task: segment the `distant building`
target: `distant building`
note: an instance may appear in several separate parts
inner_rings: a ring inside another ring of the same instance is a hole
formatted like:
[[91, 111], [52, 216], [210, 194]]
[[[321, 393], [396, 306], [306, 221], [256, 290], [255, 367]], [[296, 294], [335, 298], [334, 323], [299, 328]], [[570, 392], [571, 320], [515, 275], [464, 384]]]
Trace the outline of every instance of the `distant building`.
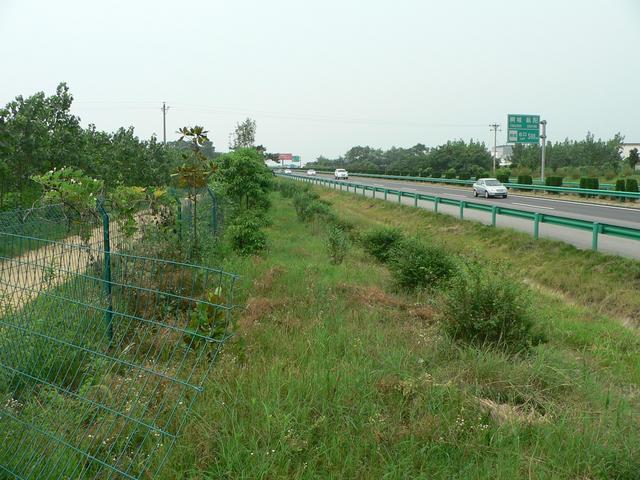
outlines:
[[[622, 159], [625, 159], [629, 157], [631, 150], [636, 149], [640, 152], [640, 143], [622, 143], [620, 147], [620, 154]], [[640, 163], [637, 163], [635, 169], [640, 172]]]
[[[498, 162], [499, 167], [503, 167], [510, 166], [512, 163], [511, 159], [513, 152], [513, 146], [505, 144], [506, 145], [496, 145], [496, 159]], [[493, 156], [493, 149], [491, 149], [491, 153]]]

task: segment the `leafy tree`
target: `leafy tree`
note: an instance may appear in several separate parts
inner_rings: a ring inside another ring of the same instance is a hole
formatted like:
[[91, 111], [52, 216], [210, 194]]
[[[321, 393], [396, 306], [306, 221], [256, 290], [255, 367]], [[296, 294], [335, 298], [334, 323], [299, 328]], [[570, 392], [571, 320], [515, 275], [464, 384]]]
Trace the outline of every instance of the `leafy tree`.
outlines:
[[640, 162], [640, 156], [637, 148], [635, 148], [631, 150], [627, 159], [630, 167], [635, 170], [637, 164]]
[[235, 151], [222, 155], [219, 159], [214, 177], [214, 181], [220, 185], [224, 193], [235, 202], [240, 208], [249, 209], [268, 205], [268, 192], [272, 189], [273, 175], [265, 164], [263, 155], [254, 148], [242, 148]]
[[192, 222], [193, 248], [192, 255], [198, 253], [197, 218], [197, 209], [198, 195], [201, 189], [206, 186], [215, 169], [213, 162], [208, 159], [202, 151], [202, 146], [209, 141], [206, 130], [201, 126], [196, 126], [192, 127], [184, 127], [178, 130], [181, 135], [179, 141], [186, 139], [190, 146], [190, 154], [186, 153], [182, 154], [184, 162], [177, 170], [174, 175], [178, 177], [178, 184], [182, 187], [187, 189], [189, 199], [193, 205], [193, 215], [194, 221]]
[[231, 139], [230, 148], [232, 150], [237, 150], [237, 149], [253, 147], [255, 142], [256, 126], [255, 120], [248, 118], [244, 121], [237, 124]]

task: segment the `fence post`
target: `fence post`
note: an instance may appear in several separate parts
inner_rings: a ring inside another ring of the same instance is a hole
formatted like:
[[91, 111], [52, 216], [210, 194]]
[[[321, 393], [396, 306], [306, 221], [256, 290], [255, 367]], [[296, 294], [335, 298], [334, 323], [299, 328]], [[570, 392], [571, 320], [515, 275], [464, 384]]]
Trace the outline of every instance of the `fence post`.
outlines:
[[436, 197], [434, 201], [434, 212], [437, 213], [439, 208], [440, 198], [438, 197]]
[[386, 202], [388, 194], [388, 189], [385, 188], [384, 191], [384, 199]]
[[375, 199], [376, 197], [376, 191], [377, 187], [373, 187], [372, 194], [372, 198]]
[[536, 240], [539, 238], [539, 226], [541, 218], [541, 214], [535, 212], [534, 217], [534, 230], [533, 235]]
[[496, 219], [498, 211], [498, 207], [496, 206], [492, 206], [491, 217], [492, 215], [491, 223], [492, 221], [492, 226], [496, 227]]
[[179, 197], [175, 197], [175, 200], [177, 204], [177, 219], [178, 239], [181, 246], [182, 243], [182, 205], [181, 200]]
[[464, 213], [465, 201], [460, 201], [459, 215], [460, 219], [463, 219], [464, 217]]
[[400, 191], [398, 191], [398, 203], [401, 204], [402, 192]]
[[109, 342], [113, 341], [113, 308], [111, 276], [110, 233], [110, 221], [109, 216], [104, 207], [103, 200], [97, 200], [97, 208], [102, 217], [103, 225], [103, 251], [104, 255], [103, 264], [103, 272], [104, 292], [107, 302], [107, 307], [105, 313], [104, 320], [106, 325]]
[[414, 194], [414, 207], [418, 208], [418, 194], [416, 194], [418, 193]]
[[593, 224], [592, 237], [592, 250], [597, 251], [598, 249], [598, 236], [600, 232], [601, 228], [601, 226], [598, 222], [594, 222]]

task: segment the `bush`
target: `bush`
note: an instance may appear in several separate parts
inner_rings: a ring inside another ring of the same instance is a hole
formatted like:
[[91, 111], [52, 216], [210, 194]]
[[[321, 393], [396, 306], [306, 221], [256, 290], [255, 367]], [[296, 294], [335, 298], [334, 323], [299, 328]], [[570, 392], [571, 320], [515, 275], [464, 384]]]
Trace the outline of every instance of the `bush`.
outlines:
[[436, 287], [441, 285], [450, 278], [455, 271], [455, 264], [451, 256], [441, 247], [424, 243], [416, 239], [406, 239], [397, 243], [391, 250], [389, 257], [390, 261], [389, 265], [391, 271], [398, 286], [404, 288], [412, 290], [417, 288]]
[[[615, 190], [618, 191], [622, 192], [626, 191], [626, 184], [625, 179], [617, 179], [615, 185]], [[620, 200], [618, 201], [624, 202], [625, 198], [616, 197], [612, 197], [612, 201], [613, 200], [617, 198]]]
[[430, 178], [441, 178], [442, 176], [442, 172], [438, 171], [435, 171], [431, 173]]
[[[557, 187], [561, 187], [563, 183], [563, 177], [561, 176], [547, 176], [545, 179], [545, 185], [550, 186]], [[559, 192], [551, 191], [547, 191], [548, 193], [559, 194]]]
[[[636, 179], [632, 178], [627, 178], [626, 181], [625, 190], [628, 192], [638, 192], [638, 182]], [[637, 201], [634, 199], [629, 199], [629, 201], [633, 202]]]
[[[599, 189], [599, 179], [594, 177], [581, 177], [579, 187], [583, 189]], [[595, 195], [580, 194], [581, 197], [592, 197]]]
[[520, 351], [526, 349], [534, 343], [534, 337], [532, 333], [533, 322], [529, 297], [524, 286], [508, 276], [503, 270], [487, 270], [486, 266], [473, 265], [467, 268], [454, 278], [446, 295], [441, 321], [446, 332], [456, 340], [480, 346], [492, 345], [508, 351]]
[[282, 180], [277, 183], [278, 190], [284, 198], [292, 198], [296, 193], [301, 191], [306, 190], [305, 186], [299, 184], [299, 183], [288, 180]]
[[510, 175], [502, 173], [496, 175], [496, 179], [502, 183], [509, 183], [510, 179]]
[[471, 177], [469, 173], [463, 172], [465, 173], [460, 173], [458, 177], [459, 180], [469, 180]]
[[382, 227], [370, 231], [363, 235], [362, 240], [361, 239], [364, 250], [382, 263], [389, 261], [391, 251], [404, 237], [402, 233], [399, 229], [390, 227]]
[[346, 256], [349, 248], [349, 242], [345, 231], [337, 225], [332, 225], [328, 231], [327, 246], [330, 258], [332, 264], [341, 264]]
[[517, 179], [517, 183], [519, 184], [528, 185], [532, 185], [533, 183], [533, 179], [531, 175], [518, 175]]
[[255, 254], [263, 250], [266, 246], [266, 235], [261, 229], [263, 222], [259, 217], [252, 213], [248, 212], [244, 212], [236, 217], [228, 228], [226, 233], [229, 240], [234, 251], [241, 255], [248, 255]]
[[331, 218], [331, 213], [328, 202], [321, 200], [316, 192], [306, 191], [299, 191], [294, 195], [293, 200], [295, 210], [299, 219], [304, 222], [311, 222], [321, 217]]

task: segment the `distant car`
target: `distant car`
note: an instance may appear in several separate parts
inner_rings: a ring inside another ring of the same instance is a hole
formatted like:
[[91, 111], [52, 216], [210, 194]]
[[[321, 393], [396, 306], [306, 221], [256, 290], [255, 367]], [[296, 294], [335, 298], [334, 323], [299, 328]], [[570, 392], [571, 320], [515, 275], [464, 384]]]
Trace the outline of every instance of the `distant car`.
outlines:
[[348, 172], [344, 169], [336, 169], [334, 173], [334, 178], [337, 180], [343, 179], [348, 180]]
[[285, 169], [284, 173], [286, 174], [290, 174], [293, 172], [289, 169]]
[[482, 194], [485, 198], [494, 197], [498, 197], [507, 198], [508, 193], [507, 189], [501, 182], [494, 178], [479, 178], [473, 185], [473, 191], [475, 198]]
[[316, 175], [316, 171], [314, 169], [311, 169], [307, 170], [307, 175], [311, 175], [310, 176]]

